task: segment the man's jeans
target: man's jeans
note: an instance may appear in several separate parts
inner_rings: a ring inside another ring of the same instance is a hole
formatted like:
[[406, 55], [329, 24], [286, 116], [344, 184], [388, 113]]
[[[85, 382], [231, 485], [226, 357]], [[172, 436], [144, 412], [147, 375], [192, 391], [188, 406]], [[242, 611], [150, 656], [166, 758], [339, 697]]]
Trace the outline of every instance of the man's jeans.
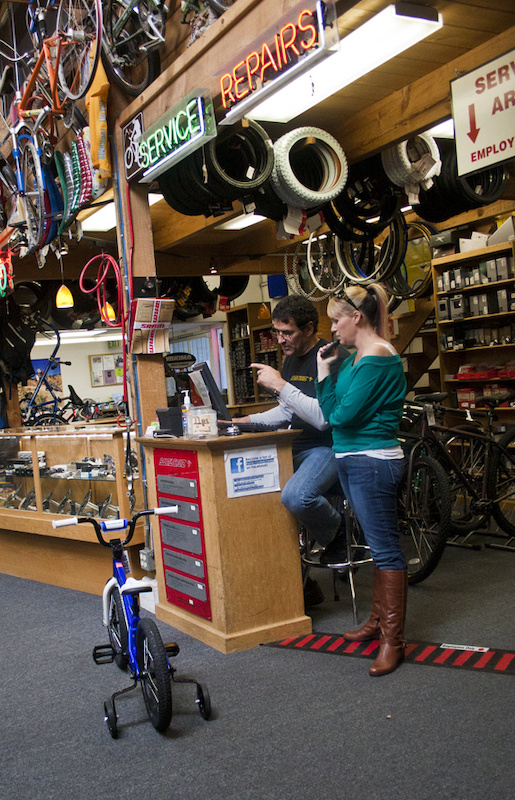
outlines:
[[385, 570], [402, 570], [406, 568], [405, 558], [399, 542], [399, 535], [397, 519], [397, 490], [402, 475], [404, 463], [402, 459], [384, 460], [362, 455], [349, 455], [336, 459], [338, 472], [343, 491], [359, 521], [376, 567]]
[[331, 448], [325, 447], [315, 447], [294, 455], [293, 459], [294, 473], [282, 491], [281, 499], [286, 508], [307, 528], [310, 534], [320, 545], [325, 546], [333, 539], [339, 527], [341, 520], [341, 516], [324, 496], [338, 481], [337, 461]]

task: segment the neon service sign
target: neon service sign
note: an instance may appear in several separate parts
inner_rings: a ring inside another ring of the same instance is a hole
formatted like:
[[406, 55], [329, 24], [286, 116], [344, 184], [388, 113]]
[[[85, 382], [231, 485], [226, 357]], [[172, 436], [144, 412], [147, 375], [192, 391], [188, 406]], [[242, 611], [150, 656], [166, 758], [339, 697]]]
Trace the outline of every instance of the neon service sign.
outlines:
[[138, 149], [138, 160], [141, 174], [140, 183], [148, 183], [188, 155], [216, 136], [216, 126], [211, 95], [207, 89], [195, 90], [171, 109], [147, 130], [139, 134], [137, 143]]
[[219, 78], [221, 102], [226, 114], [220, 124], [231, 124], [242, 117], [252, 108], [294, 77], [308, 70], [316, 63], [331, 54], [339, 45], [334, 2], [310, 1], [293, 8], [257, 39], [230, 64], [225, 66]]

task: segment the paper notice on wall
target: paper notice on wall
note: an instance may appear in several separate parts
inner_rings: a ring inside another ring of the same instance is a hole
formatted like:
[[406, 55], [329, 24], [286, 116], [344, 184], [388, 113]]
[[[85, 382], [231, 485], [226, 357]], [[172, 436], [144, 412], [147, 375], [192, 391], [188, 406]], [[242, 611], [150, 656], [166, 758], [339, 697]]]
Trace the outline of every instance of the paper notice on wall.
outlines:
[[275, 445], [270, 445], [254, 448], [227, 451], [224, 456], [227, 490], [227, 497], [231, 498], [280, 491], [277, 449]]

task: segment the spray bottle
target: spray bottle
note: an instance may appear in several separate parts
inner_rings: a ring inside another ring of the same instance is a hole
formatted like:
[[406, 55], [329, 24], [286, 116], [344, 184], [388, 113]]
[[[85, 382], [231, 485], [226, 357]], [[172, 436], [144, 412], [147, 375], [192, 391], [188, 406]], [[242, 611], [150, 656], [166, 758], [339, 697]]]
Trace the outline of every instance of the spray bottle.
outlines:
[[189, 434], [190, 429], [189, 420], [191, 405], [189, 390], [183, 390], [182, 392], [184, 397], [183, 401], [182, 410], [182, 419], [183, 437], [187, 438]]

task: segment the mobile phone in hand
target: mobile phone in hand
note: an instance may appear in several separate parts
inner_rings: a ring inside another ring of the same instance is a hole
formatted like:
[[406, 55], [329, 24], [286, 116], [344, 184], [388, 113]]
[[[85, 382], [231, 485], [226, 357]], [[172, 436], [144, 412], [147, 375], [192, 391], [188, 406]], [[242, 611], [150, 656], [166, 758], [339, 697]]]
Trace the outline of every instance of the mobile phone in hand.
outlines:
[[326, 350], [321, 354], [322, 359], [325, 359], [333, 355], [336, 348], [337, 348], [338, 344], [337, 342], [332, 342], [330, 346], [328, 346]]

